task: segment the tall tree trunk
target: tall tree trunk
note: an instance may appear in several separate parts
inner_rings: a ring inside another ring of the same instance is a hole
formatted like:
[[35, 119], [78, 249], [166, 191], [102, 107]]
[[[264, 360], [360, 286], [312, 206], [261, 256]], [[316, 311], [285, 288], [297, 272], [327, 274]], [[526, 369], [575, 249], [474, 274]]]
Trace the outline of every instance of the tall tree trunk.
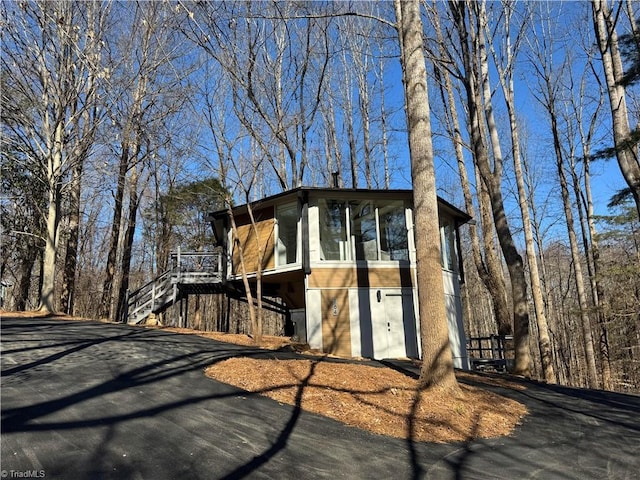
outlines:
[[105, 275], [101, 300], [100, 313], [100, 317], [107, 319], [111, 319], [113, 290], [113, 285], [115, 276], [119, 239], [122, 220], [122, 215], [126, 177], [129, 166], [130, 156], [130, 148], [127, 142], [123, 140], [118, 173], [116, 191], [114, 199], [113, 218], [111, 225], [111, 231], [109, 245], [109, 249], [105, 271]]
[[[252, 319], [252, 333], [254, 341], [257, 345], [261, 345], [263, 334], [263, 320], [262, 297], [262, 275], [264, 258], [266, 245], [261, 243], [261, 237], [257, 228], [257, 224], [247, 194], [247, 208], [251, 223], [251, 228], [254, 233], [256, 243], [255, 248], [257, 252], [257, 266], [255, 274], [256, 284], [256, 306], [254, 306], [255, 313]], [[274, 234], [273, 229], [270, 235]]]
[[87, 79], [83, 90], [85, 107], [78, 111], [79, 98], [74, 100], [73, 114], [82, 120], [75, 124], [76, 133], [76, 143], [73, 149], [74, 164], [69, 192], [69, 220], [63, 274], [62, 290], [60, 302], [62, 311], [72, 316], [74, 309], [78, 247], [80, 223], [80, 202], [82, 187], [82, 180], [84, 164], [95, 138], [97, 119], [97, 107], [98, 91], [96, 78], [100, 67], [101, 50], [99, 37], [102, 33], [102, 27], [106, 17], [106, 13], [99, 11], [99, 6], [95, 3], [87, 3], [87, 37], [92, 42], [87, 42], [85, 55], [88, 65]]
[[[600, 330], [599, 347], [600, 347], [602, 380], [604, 389], [611, 391], [612, 387], [607, 322], [608, 311], [606, 297], [600, 278], [600, 256], [595, 223], [590, 173], [591, 155], [591, 146], [598, 124], [600, 108], [603, 100], [602, 91], [595, 112], [592, 116], [586, 134], [581, 120], [579, 126], [582, 149], [584, 180], [584, 202], [588, 235], [583, 232], [585, 240], [585, 248], [589, 269], [589, 275], [595, 312]], [[584, 96], [586, 84], [582, 81], [580, 91], [580, 101]], [[576, 195], [580, 189], [573, 170]], [[636, 32], [632, 14], [630, 18], [633, 31]], [[581, 115], [581, 111], [576, 108], [575, 110]]]
[[382, 140], [383, 166], [384, 174], [384, 188], [389, 189], [391, 184], [390, 179], [389, 154], [388, 143], [387, 118], [387, 113], [385, 105], [384, 94], [384, 62], [382, 58], [380, 58], [379, 70], [378, 74], [379, 90], [378, 94], [380, 103], [380, 116]]
[[594, 300], [596, 304], [596, 313], [600, 330], [600, 336], [599, 343], [602, 362], [602, 376], [603, 388], [611, 391], [613, 387], [612, 383], [609, 346], [607, 322], [609, 311], [607, 299], [604, 289], [600, 280], [601, 269], [600, 264], [600, 254], [594, 217], [593, 203], [590, 178], [590, 157], [587, 151], [584, 155], [584, 182], [585, 186], [587, 223], [588, 223], [590, 243], [591, 257], [593, 264], [593, 276]]
[[74, 100], [69, 100], [76, 92], [71, 90], [74, 82], [75, 68], [72, 52], [73, 11], [71, 3], [60, 2], [55, 4], [54, 11], [46, 13], [59, 16], [58, 43], [56, 46], [56, 39], [49, 37], [43, 31], [43, 36], [48, 48], [57, 47], [62, 49], [60, 58], [53, 60], [55, 64], [54, 71], [50, 73], [43, 54], [41, 58], [42, 64], [38, 67], [42, 75], [40, 79], [42, 86], [40, 99], [47, 110], [44, 114], [42, 129], [43, 134], [46, 138], [47, 166], [48, 208], [46, 218], [46, 234], [41, 283], [39, 309], [43, 312], [50, 313], [55, 309], [56, 294], [55, 282], [59, 235], [60, 208], [62, 199], [62, 186], [63, 168], [66, 157], [65, 129], [68, 118], [69, 108]]
[[355, 131], [353, 119], [353, 115], [350, 92], [347, 92], [347, 104], [346, 108], [348, 113], [345, 120], [347, 124], [347, 135], [349, 151], [349, 155], [351, 179], [351, 187], [355, 189], [358, 185], [357, 149]]
[[571, 207], [568, 185], [564, 171], [564, 164], [553, 97], [550, 96], [550, 102], [548, 108], [552, 126], [552, 132], [554, 140], [554, 148], [556, 155], [556, 162], [568, 233], [579, 306], [584, 343], [585, 355], [587, 366], [587, 382], [590, 387], [597, 388], [598, 380], [591, 323], [588, 313], [588, 306], [582, 273], [581, 260], [578, 249], [578, 244], [574, 226], [573, 213]]
[[[475, 224], [469, 224], [468, 230], [470, 235], [473, 261], [479, 276], [486, 288], [492, 301], [494, 315], [499, 335], [510, 335], [512, 331], [512, 325], [507, 300], [506, 288], [501, 264], [493, 245], [493, 225], [490, 212], [490, 203], [485, 189], [480, 182], [476, 181], [478, 188], [477, 196], [480, 212], [481, 229], [483, 236], [486, 264], [482, 256], [477, 228]], [[463, 142], [450, 75], [446, 69], [436, 69], [436, 74], [440, 76], [444, 83], [445, 95], [441, 88], [442, 101], [445, 106], [445, 117], [448, 132], [453, 142], [466, 209], [470, 214], [475, 210], [462, 148]], [[444, 40], [442, 35], [438, 18], [433, 21], [439, 45], [444, 46]], [[444, 47], [440, 50], [444, 57]], [[477, 178], [477, 170], [474, 166], [474, 170]]]
[[[519, 147], [517, 128], [512, 130], [512, 136], [516, 137], [512, 139], [513, 149], [513, 154], [519, 202], [523, 218], [526, 252], [533, 300], [539, 337], [538, 341], [544, 378], [548, 383], [556, 383], [557, 378], [553, 364], [553, 350], [550, 337], [546, 311], [542, 291], [537, 259], [535, 249], [529, 209], [523, 176]], [[510, 107], [510, 115], [512, 124], [516, 121], [515, 114]]]
[[419, 286], [418, 300], [423, 363], [420, 374], [420, 384], [427, 387], [442, 386], [455, 392], [459, 389], [453, 368], [453, 361], [449, 341], [440, 252], [438, 210], [430, 117], [430, 109], [426, 79], [426, 69], [423, 48], [423, 29], [419, 0], [406, 1], [394, 0], [400, 46], [408, 130], [414, 198], [414, 213], [416, 232], [417, 277]]
[[[526, 291], [526, 283], [522, 258], [516, 248], [505, 211], [501, 187], [502, 175], [502, 166], [496, 159], [492, 170], [482, 130], [482, 104], [480, 88], [482, 84], [482, 67], [475, 64], [476, 53], [481, 54], [480, 50], [485, 48], [479, 35], [480, 27], [466, 22], [467, 6], [465, 0], [449, 3], [453, 15], [462, 50], [462, 57], [465, 72], [463, 82], [466, 91], [472, 151], [483, 182], [487, 188], [491, 202], [493, 218], [500, 245], [509, 273], [512, 291], [515, 359], [514, 373], [518, 375], [530, 376], [531, 360], [529, 341], [529, 318]], [[473, 9], [478, 7], [473, 3]], [[471, 33], [471, 46], [469, 43]]]
[[131, 172], [130, 178], [128, 215], [127, 224], [127, 228], [125, 232], [120, 271], [121, 279], [119, 283], [119, 290], [116, 299], [117, 308], [114, 320], [119, 321], [125, 319], [127, 306], [126, 303], [127, 292], [129, 288], [129, 281], [132, 253], [132, 249], [135, 235], [139, 202], [138, 187], [138, 174], [137, 169], [134, 165]]
[[66, 244], [62, 289], [60, 301], [60, 307], [63, 312], [69, 315], [73, 315], [75, 295], [75, 288], [77, 261], [80, 218], [80, 208], [81, 182], [83, 167], [83, 162], [79, 161], [74, 167], [72, 174], [69, 196], [69, 205], [68, 236]]
[[61, 183], [62, 154], [64, 131], [63, 123], [59, 122], [56, 127], [49, 161], [47, 174], [49, 187], [48, 206], [46, 221], [46, 233], [40, 294], [40, 301], [39, 310], [48, 313], [55, 312], [55, 278], [59, 236], [58, 231], [61, 196]]
[[232, 249], [237, 248], [239, 254], [241, 274], [243, 284], [247, 298], [247, 308], [248, 308], [250, 324], [254, 327], [254, 331], [252, 333], [254, 336], [254, 341], [259, 344], [258, 340], [262, 338], [256, 339], [256, 335], [261, 335], [261, 332], [258, 332], [257, 328], [258, 322], [256, 308], [253, 300], [253, 296], [247, 274], [247, 269], [245, 263], [244, 247], [239, 237], [237, 227], [230, 200], [226, 202], [230, 220], [232, 232]]
[[640, 219], [640, 162], [638, 156], [638, 146], [636, 142], [630, 142], [631, 128], [626, 103], [626, 89], [620, 82], [624, 74], [615, 25], [607, 4], [607, 0], [592, 0], [592, 10], [595, 33], [601, 56], [609, 96], [613, 126], [613, 136], [616, 156], [621, 172], [627, 183], [635, 201], [637, 213]]
[[357, 74], [357, 79], [359, 98], [359, 108], [362, 127], [362, 138], [365, 184], [368, 189], [372, 189], [372, 163], [373, 161], [371, 149], [370, 129], [370, 118], [371, 104], [369, 96], [368, 73], [368, 62], [366, 58], [363, 62], [359, 55], [356, 60]]
[[[522, 216], [526, 253], [529, 270], [530, 285], [537, 325], [539, 338], [538, 342], [544, 379], [548, 382], [553, 383], [557, 382], [553, 364], [553, 355], [541, 286], [535, 250], [527, 195], [522, 168], [520, 149], [519, 130], [515, 108], [515, 97], [512, 73], [515, 60], [514, 53], [517, 53], [517, 47], [513, 48], [511, 42], [511, 18], [512, 10], [507, 5], [504, 18], [505, 32], [506, 67], [500, 64], [499, 57], [491, 45], [492, 50], [508, 112], [511, 137], [512, 154], [517, 188], [520, 211]], [[485, 10], [481, 9], [483, 28], [484, 32], [489, 35]], [[496, 158], [501, 158], [501, 152], [496, 151], [495, 146], [499, 147], [497, 140], [497, 130], [493, 128], [495, 138], [494, 147]], [[489, 108], [487, 112], [489, 118], [493, 117], [493, 109]], [[490, 96], [490, 92], [485, 91], [485, 97]], [[494, 125], [493, 119], [488, 124]], [[485, 110], [487, 104], [485, 98]]]
[[[592, 303], [594, 313], [597, 319], [601, 334], [599, 343], [601, 356], [601, 363], [602, 383], [605, 390], [611, 390], [611, 382], [608, 345], [606, 325], [600, 303], [600, 294], [602, 290], [598, 288], [598, 282], [595, 271], [594, 262], [594, 258], [590, 236], [593, 232], [595, 236], [595, 231], [589, 229], [589, 223], [593, 226], [593, 219], [589, 222], [587, 211], [588, 207], [584, 206], [583, 195], [573, 155], [570, 159], [569, 165], [572, 182], [579, 217], [578, 221], [581, 229], [582, 242], [584, 250], [588, 276], [590, 281]], [[589, 162], [586, 158], [582, 161]]]
[[487, 278], [488, 284], [491, 294], [497, 328], [499, 335], [511, 335], [513, 332], [513, 323], [511, 313], [508, 306], [508, 300], [502, 262], [495, 245], [494, 224], [491, 201], [487, 188], [481, 177], [477, 166], [474, 162], [474, 171], [476, 179], [478, 205], [480, 214], [482, 243], [485, 257], [485, 262], [488, 274]]

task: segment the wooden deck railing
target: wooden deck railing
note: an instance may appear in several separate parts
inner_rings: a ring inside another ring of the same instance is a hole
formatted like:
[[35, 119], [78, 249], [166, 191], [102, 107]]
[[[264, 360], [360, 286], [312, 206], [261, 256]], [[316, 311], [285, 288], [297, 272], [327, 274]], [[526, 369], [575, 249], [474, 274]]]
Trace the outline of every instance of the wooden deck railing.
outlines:
[[222, 260], [220, 252], [183, 252], [179, 251], [170, 253], [170, 261], [171, 267], [143, 286], [127, 294], [127, 308], [125, 313], [126, 317], [122, 321], [126, 323], [139, 323], [152, 313], [159, 313], [177, 301], [181, 293], [180, 285], [211, 285], [220, 283], [222, 279]]

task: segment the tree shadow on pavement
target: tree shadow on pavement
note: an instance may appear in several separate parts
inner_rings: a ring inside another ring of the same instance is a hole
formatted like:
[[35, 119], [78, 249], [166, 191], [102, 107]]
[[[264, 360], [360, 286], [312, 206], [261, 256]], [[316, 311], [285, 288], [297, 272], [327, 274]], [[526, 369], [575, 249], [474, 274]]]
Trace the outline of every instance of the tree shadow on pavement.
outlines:
[[[56, 478], [172, 478], [178, 474], [198, 478], [245, 478], [257, 475], [273, 478], [295, 475], [301, 479], [341, 474], [364, 478], [379, 476], [399, 478], [518, 478], [534, 471], [556, 478], [577, 478], [606, 472], [613, 462], [622, 462], [639, 450], [636, 446], [638, 419], [623, 419], [638, 410], [637, 397], [610, 396], [555, 387], [531, 386], [531, 390], [519, 391], [496, 387], [483, 387], [527, 404], [533, 414], [512, 437], [441, 444], [398, 440], [358, 432], [303, 412], [303, 397], [316, 375], [318, 361], [299, 381], [285, 386], [296, 388], [294, 404], [290, 407], [268, 400], [259, 400], [257, 394], [202, 378], [205, 367], [233, 357], [274, 358], [303, 358], [289, 352], [273, 352], [221, 343], [210, 339], [118, 325], [43, 319], [29, 320], [2, 317], [2, 458], [13, 470], [30, 470], [30, 460], [12, 455], [21, 448], [39, 447], [52, 433], [68, 442], [78, 432], [96, 430], [101, 435], [86, 442], [86, 458], [77, 458], [53, 446], [59, 457], [45, 464], [47, 475]], [[126, 442], [134, 443], [136, 434], [155, 456], [154, 462], [135, 455], [135, 462], [120, 452]], [[409, 429], [416, 428], [417, 409], [421, 398], [418, 392], [409, 411]], [[623, 474], [639, 466], [637, 460], [629, 460], [613, 472]], [[290, 456], [317, 450], [297, 466]], [[197, 460], [187, 457], [180, 449], [187, 448], [203, 452]], [[144, 423], [167, 433], [164, 438], [155, 438]], [[247, 446], [233, 454], [235, 446], [244, 435]], [[194, 417], [186, 427], [181, 424], [186, 414]], [[75, 461], [73, 473], [67, 472], [71, 460]], [[319, 442], [327, 442], [328, 447], [321, 452]], [[575, 407], [576, 395], [584, 405]], [[351, 389], [353, 396], [364, 393]], [[193, 438], [194, 431], [203, 439]], [[343, 464], [350, 457], [352, 465]]]

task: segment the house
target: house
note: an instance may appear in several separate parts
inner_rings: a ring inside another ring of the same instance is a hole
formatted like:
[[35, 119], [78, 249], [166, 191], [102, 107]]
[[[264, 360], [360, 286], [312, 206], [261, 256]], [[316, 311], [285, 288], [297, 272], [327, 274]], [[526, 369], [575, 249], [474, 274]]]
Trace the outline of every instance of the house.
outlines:
[[[250, 204], [233, 207], [233, 216], [239, 240], [233, 241], [230, 215], [227, 210], [212, 212], [209, 217], [217, 244], [223, 250], [222, 277], [228, 288], [242, 289], [242, 262], [252, 290], [256, 288], [256, 278], [260, 277], [263, 295], [281, 299], [289, 312], [293, 333], [312, 348], [340, 356], [382, 358], [419, 357], [420, 351], [414, 233], [411, 190], [372, 190], [299, 187]], [[450, 343], [456, 368], [468, 368], [460, 298], [462, 274], [459, 250], [458, 228], [472, 217], [439, 198], [440, 236], [442, 251], [442, 271], [447, 305]]]

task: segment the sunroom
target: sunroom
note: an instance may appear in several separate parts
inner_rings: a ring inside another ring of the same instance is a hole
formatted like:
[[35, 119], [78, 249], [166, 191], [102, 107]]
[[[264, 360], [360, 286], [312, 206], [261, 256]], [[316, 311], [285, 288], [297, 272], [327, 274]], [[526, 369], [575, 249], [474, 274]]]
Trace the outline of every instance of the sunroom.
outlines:
[[[232, 220], [228, 211], [213, 212], [210, 217], [217, 241], [225, 253], [224, 277], [228, 285], [240, 291], [243, 271], [254, 290], [260, 277], [264, 296], [281, 298], [288, 310], [294, 335], [314, 349], [341, 356], [377, 358], [420, 357], [414, 233], [411, 190], [364, 190], [312, 188], [302, 187], [246, 205], [234, 207]], [[467, 368], [459, 288], [462, 275], [458, 254], [458, 227], [470, 219], [468, 215], [440, 198], [439, 213], [442, 253], [442, 269], [448, 313], [450, 341], [456, 367]], [[236, 238], [231, 227], [234, 223], [237, 234]]]

